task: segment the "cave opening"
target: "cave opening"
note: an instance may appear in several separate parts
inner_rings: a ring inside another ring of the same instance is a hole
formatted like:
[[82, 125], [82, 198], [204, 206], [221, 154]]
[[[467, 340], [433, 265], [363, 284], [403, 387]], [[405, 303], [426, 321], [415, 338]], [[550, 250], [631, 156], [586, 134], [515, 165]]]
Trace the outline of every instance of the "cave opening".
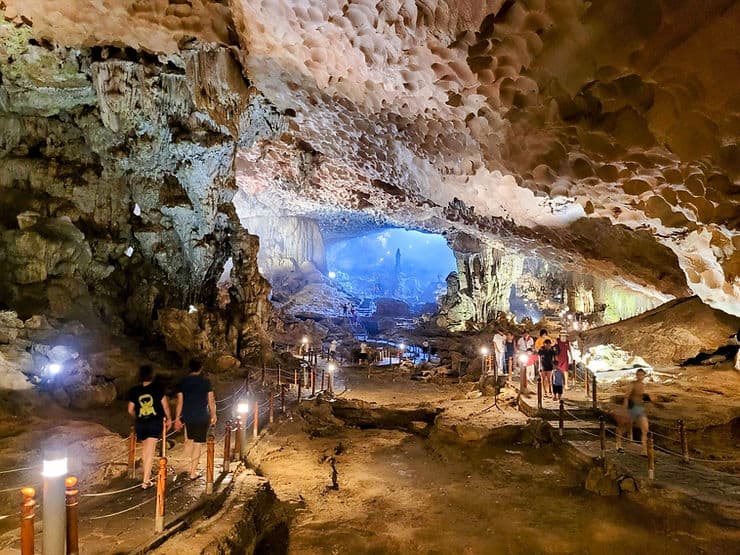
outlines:
[[445, 277], [456, 269], [455, 257], [445, 238], [441, 235], [400, 228], [387, 228], [366, 233], [360, 236], [335, 241], [326, 248], [327, 275], [337, 287], [361, 301], [360, 309], [370, 314], [382, 299], [400, 301], [408, 306], [410, 314], [436, 310], [436, 301], [446, 290]]

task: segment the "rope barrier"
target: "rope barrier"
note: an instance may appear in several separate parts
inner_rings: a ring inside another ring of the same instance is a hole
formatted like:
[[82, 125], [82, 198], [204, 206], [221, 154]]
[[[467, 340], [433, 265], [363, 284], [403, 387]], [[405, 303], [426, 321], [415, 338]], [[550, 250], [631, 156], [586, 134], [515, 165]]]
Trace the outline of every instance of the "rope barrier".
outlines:
[[43, 465], [36, 465], [32, 466], [24, 467], [12, 469], [0, 471], [0, 474], [5, 474], [30, 470], [43, 467], [41, 466]]
[[132, 490], [141, 487], [138, 483], [134, 485], [123, 489], [104, 492], [94, 493], [80, 494], [81, 497], [100, 497], [117, 494]]
[[91, 521], [103, 519], [123, 514], [140, 507], [156, 499], [156, 496], [153, 496], [148, 499], [138, 504], [123, 510], [116, 512], [104, 515], [94, 517], [90, 517], [83, 519]]
[[30, 486], [24, 485], [20, 485], [0, 490], [0, 493], [5, 493], [13, 491], [20, 491], [22, 488], [27, 487], [32, 487], [36, 489], [37, 489], [43, 485], [38, 483]]

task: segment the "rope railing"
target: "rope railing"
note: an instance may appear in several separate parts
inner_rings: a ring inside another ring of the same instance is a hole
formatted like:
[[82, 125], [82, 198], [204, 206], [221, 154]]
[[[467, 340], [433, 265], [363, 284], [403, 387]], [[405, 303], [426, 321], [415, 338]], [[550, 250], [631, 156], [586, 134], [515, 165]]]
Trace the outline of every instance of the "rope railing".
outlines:
[[31, 466], [16, 468], [5, 470], [0, 471], [0, 474], [5, 474], [19, 472], [36, 469], [42, 467], [42, 465], [34, 465], [32, 466]]

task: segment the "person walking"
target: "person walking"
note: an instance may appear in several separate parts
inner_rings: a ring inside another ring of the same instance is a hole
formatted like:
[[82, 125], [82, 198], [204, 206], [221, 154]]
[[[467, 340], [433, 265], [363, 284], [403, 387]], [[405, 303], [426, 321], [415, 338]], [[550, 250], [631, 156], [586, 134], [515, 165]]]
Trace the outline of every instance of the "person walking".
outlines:
[[570, 343], [567, 337], [567, 333], [562, 330], [555, 346], [555, 350], [557, 355], [557, 365], [563, 374], [564, 378], [564, 386], [566, 390], [570, 389], [569, 382], [569, 370], [572, 359], [572, 352]]
[[550, 337], [548, 333], [547, 329], [541, 329], [538, 337], [534, 344], [534, 348], [535, 352], [539, 352], [544, 346], [546, 340], [549, 340], [551, 345], [553, 345], [553, 341]]
[[647, 373], [642, 369], [638, 369], [636, 373], [635, 380], [631, 385], [625, 397], [622, 405], [623, 411], [622, 415], [617, 418], [618, 427], [617, 428], [616, 443], [617, 451], [623, 453], [622, 442], [622, 436], [623, 432], [629, 434], [628, 439], [631, 439], [631, 433], [633, 425], [637, 424], [641, 431], [642, 456], [647, 456], [647, 436], [649, 429], [649, 424], [645, 410], [644, 401], [649, 399], [645, 392], [644, 379]]
[[553, 396], [554, 400], [558, 401], [562, 400], [563, 391], [565, 380], [563, 372], [559, 366], [555, 366], [552, 375], [552, 386]]
[[551, 340], [549, 339], [545, 339], [542, 347], [538, 352], [540, 359], [540, 371], [542, 378], [543, 389], [545, 396], [553, 397], [552, 380], [552, 374], [555, 364], [555, 352], [552, 347]]
[[515, 342], [513, 333], [506, 333], [505, 344], [505, 353], [504, 358], [505, 362], [504, 369], [504, 373], [507, 374], [513, 371], [513, 366], [515, 353], [516, 349]]
[[146, 490], [152, 485], [151, 472], [157, 441], [162, 438], [163, 425], [168, 432], [172, 425], [169, 401], [162, 386], [154, 380], [154, 369], [148, 365], [142, 365], [139, 369], [139, 384], [135, 386], [129, 391], [128, 400], [128, 412], [135, 420], [135, 431], [137, 440], [142, 441], [143, 477], [141, 487]]
[[336, 360], [336, 355], [337, 351], [338, 343], [336, 339], [332, 340], [329, 346], [329, 359], [332, 360]]
[[492, 339], [493, 347], [494, 363], [497, 369], [498, 373], [503, 374], [504, 372], [504, 366], [505, 344], [506, 339], [501, 329], [497, 329]]
[[206, 443], [209, 427], [215, 425], [217, 420], [217, 415], [214, 391], [209, 380], [202, 373], [202, 363], [196, 359], [192, 359], [189, 364], [189, 374], [180, 381], [177, 390], [177, 399], [175, 425], [175, 430], [180, 431], [184, 426], [186, 435], [184, 450], [186, 455], [190, 459], [189, 474], [191, 480], [198, 477], [197, 469], [201, 454], [203, 444]]

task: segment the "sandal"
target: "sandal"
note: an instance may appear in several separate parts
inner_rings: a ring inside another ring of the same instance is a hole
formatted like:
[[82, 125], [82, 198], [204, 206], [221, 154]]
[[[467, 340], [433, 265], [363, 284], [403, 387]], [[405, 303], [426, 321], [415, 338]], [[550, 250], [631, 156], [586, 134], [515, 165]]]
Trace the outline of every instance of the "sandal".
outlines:
[[154, 480], [151, 480], [151, 479], [147, 482], [142, 482], [141, 487], [144, 491], [145, 490], [151, 487], [155, 484]]
[[617, 448], [617, 453], [620, 453], [621, 454], [625, 452], [623, 448], [622, 447], [618, 447], [620, 448]]

